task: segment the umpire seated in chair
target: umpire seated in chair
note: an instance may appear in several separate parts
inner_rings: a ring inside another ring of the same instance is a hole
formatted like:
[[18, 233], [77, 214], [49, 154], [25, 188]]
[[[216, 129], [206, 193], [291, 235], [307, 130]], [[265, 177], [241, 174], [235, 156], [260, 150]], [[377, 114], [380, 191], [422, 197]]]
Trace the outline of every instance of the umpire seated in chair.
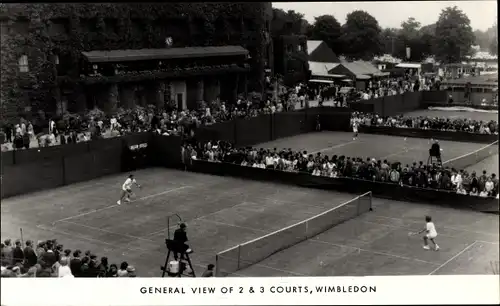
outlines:
[[439, 164], [441, 164], [441, 149], [438, 141], [436, 139], [432, 144], [430, 149], [429, 150], [429, 157], [432, 158], [432, 157], [436, 158]]
[[175, 230], [173, 240], [173, 247], [174, 259], [177, 260], [179, 259], [178, 253], [181, 253], [181, 259], [185, 259], [183, 254], [190, 254], [193, 252], [190, 248], [186, 243], [188, 240], [186, 230], [187, 226], [183, 223], [179, 224], [179, 228]]

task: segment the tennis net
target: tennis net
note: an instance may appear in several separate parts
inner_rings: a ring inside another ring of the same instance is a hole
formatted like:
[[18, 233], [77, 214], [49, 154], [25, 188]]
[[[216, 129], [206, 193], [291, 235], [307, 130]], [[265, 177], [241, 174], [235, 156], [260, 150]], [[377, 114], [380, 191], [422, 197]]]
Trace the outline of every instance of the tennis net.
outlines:
[[498, 140], [493, 143], [485, 146], [473, 152], [462, 155], [443, 162], [443, 165], [452, 168], [459, 170], [472, 166], [480, 162], [493, 155], [498, 154]]
[[271, 233], [236, 246], [221, 252], [216, 255], [216, 276], [226, 276], [255, 264], [269, 257], [274, 254], [315, 236], [330, 229], [335, 226], [352, 219], [372, 209], [372, 192], [367, 192], [339, 206], [305, 220]]

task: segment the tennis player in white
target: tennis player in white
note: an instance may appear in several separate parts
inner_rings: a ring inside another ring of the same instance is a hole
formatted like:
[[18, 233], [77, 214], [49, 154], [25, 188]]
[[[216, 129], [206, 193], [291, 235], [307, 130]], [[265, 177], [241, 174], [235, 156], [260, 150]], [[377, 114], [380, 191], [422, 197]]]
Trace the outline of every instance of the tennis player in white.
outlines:
[[352, 122], [353, 136], [353, 140], [356, 140], [358, 136], [358, 127], [359, 123], [358, 123], [357, 119], [354, 119], [353, 124]]
[[120, 198], [117, 202], [118, 205], [121, 205], [122, 201], [125, 199], [126, 202], [130, 202], [130, 196], [133, 194], [131, 189], [133, 184], [139, 188], [141, 188], [141, 187], [136, 181], [134, 177], [134, 175], [129, 175], [129, 176], [123, 184], [122, 187], [122, 193]]
[[424, 243], [424, 244], [423, 248], [429, 251], [430, 247], [428, 243], [429, 239], [434, 245], [434, 248], [436, 251], [439, 250], [439, 247], [435, 241], [435, 239], [437, 236], [437, 232], [434, 223], [433, 224], [432, 219], [429, 215], [425, 217], [426, 223], [426, 228], [422, 230], [417, 233], [418, 234], [422, 234], [420, 233], [426, 232], [425, 236], [423, 237]]

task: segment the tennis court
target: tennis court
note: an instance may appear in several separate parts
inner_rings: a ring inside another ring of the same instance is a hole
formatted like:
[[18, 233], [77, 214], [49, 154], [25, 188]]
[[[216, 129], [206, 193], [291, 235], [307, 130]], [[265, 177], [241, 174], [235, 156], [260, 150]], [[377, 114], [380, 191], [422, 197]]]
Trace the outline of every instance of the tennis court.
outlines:
[[470, 119], [478, 121], [483, 121], [487, 122], [493, 120], [498, 122], [498, 112], [486, 111], [479, 110], [473, 111], [453, 111], [449, 110], [445, 111], [443, 110], [427, 109], [422, 110], [418, 110], [406, 113], [403, 115], [410, 117], [415, 117], [419, 116], [428, 117], [435, 117], [455, 119]]
[[[164, 240], [167, 234], [167, 216], [177, 212], [187, 223], [189, 242], [195, 252], [192, 259], [198, 274], [210, 263], [214, 263], [216, 253], [275, 231], [312, 217], [352, 199], [355, 195], [230, 178], [219, 177], [165, 169], [148, 169], [135, 172], [144, 189], [136, 191], [136, 201], [118, 206], [115, 202], [125, 175], [113, 176], [33, 194], [3, 200], [1, 204], [1, 238], [20, 238], [19, 228], [23, 227], [23, 238], [33, 240], [57, 238], [67, 248], [93, 251], [99, 256], [107, 256], [112, 264], [126, 261], [135, 266], [139, 277], [161, 276], [160, 267], [164, 262], [166, 251]], [[238, 271], [237, 275], [267, 276], [276, 275], [311, 275], [412, 274], [426, 274], [443, 265], [436, 273], [485, 273], [485, 260], [498, 258], [498, 217], [471, 212], [458, 211], [408, 203], [392, 202], [373, 199], [374, 210], [319, 236], [289, 249], [246, 270]], [[420, 240], [406, 237], [408, 230], [420, 228], [424, 214], [433, 215], [441, 235], [441, 252], [429, 252], [421, 249]], [[313, 249], [307, 248], [306, 244], [315, 244]]]
[[[269, 148], [290, 148], [314, 154], [321, 152], [321, 155], [336, 156], [362, 157], [365, 161], [367, 157], [374, 158], [378, 160], [399, 161], [404, 165], [422, 161], [426, 165], [429, 154], [430, 139], [412, 138], [370, 134], [360, 134], [358, 140], [353, 140], [353, 133], [343, 132], [325, 132], [311, 133], [285, 138], [270, 142], [260, 144], [256, 147]], [[440, 141], [440, 145], [443, 150], [442, 154], [443, 164], [452, 167], [463, 168], [459, 165], [464, 165], [469, 170], [474, 170], [479, 173], [486, 169], [489, 173], [498, 173], [498, 158], [487, 158], [489, 153], [492, 156], [498, 156], [498, 145], [493, 145], [486, 148], [485, 144], [445, 141]], [[470, 154], [479, 150], [482, 154]]]

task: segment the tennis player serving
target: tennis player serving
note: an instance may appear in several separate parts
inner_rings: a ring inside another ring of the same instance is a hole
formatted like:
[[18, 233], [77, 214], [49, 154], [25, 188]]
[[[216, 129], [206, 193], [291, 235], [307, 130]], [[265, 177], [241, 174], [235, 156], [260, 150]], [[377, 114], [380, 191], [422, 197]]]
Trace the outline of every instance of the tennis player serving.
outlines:
[[415, 235], [422, 234], [420, 233], [426, 232], [426, 233], [423, 238], [424, 242], [424, 244], [423, 248], [427, 250], [431, 249], [430, 248], [428, 241], [430, 240], [434, 245], [434, 250], [439, 250], [439, 247], [435, 240], [437, 236], [437, 232], [434, 223], [433, 224], [432, 219], [430, 216], [426, 216], [425, 219], [426, 220], [426, 224], [425, 228], [420, 231], [416, 233], [411, 233], [409, 234], [410, 236]]

